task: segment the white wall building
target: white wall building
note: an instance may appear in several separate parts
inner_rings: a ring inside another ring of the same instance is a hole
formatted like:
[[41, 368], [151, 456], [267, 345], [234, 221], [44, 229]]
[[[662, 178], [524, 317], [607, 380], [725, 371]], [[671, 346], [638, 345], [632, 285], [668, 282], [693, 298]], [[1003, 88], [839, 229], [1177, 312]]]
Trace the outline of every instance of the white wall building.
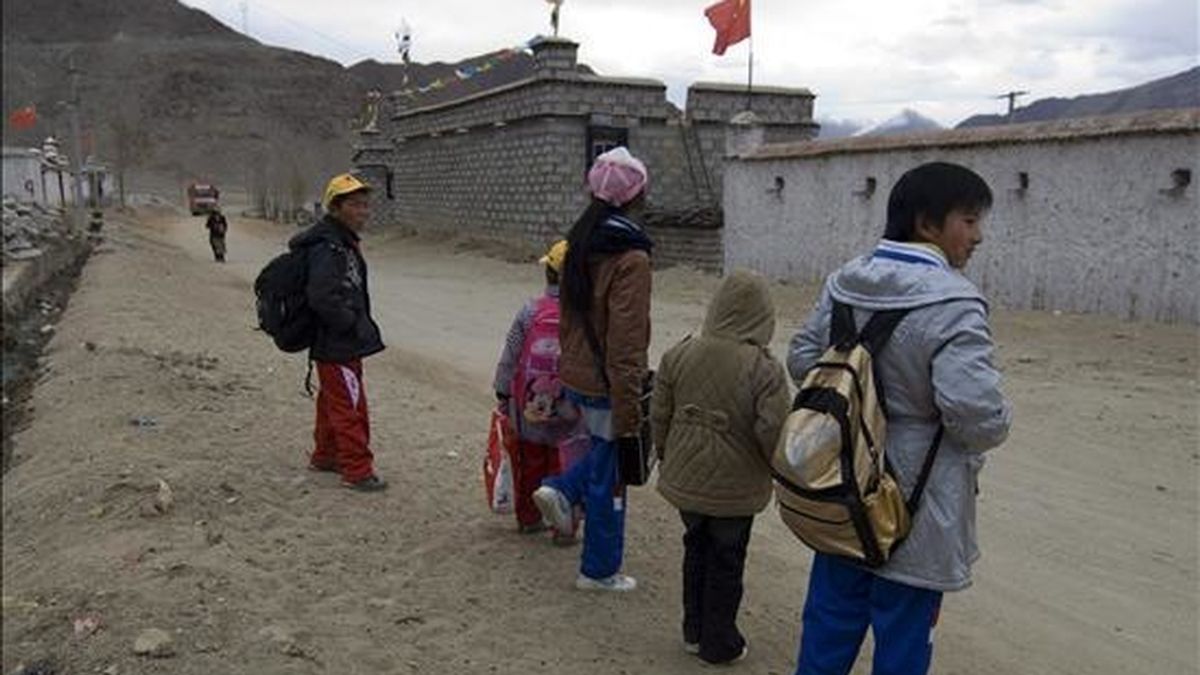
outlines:
[[757, 146], [741, 152], [727, 164], [724, 188], [726, 270], [745, 266], [777, 279], [818, 282], [849, 258], [869, 251], [883, 232], [890, 188], [905, 171], [928, 161], [948, 161], [968, 166], [986, 179], [996, 199], [984, 227], [985, 240], [966, 270], [995, 305], [1015, 308], [1104, 313], [1132, 319], [1200, 323], [1200, 203], [1197, 180], [1200, 169], [1200, 108], [886, 137], [871, 137]]
[[2, 154], [3, 196], [14, 196], [22, 201], [46, 203], [46, 196], [43, 190], [41, 174], [42, 162], [41, 153], [32, 149], [3, 147]]

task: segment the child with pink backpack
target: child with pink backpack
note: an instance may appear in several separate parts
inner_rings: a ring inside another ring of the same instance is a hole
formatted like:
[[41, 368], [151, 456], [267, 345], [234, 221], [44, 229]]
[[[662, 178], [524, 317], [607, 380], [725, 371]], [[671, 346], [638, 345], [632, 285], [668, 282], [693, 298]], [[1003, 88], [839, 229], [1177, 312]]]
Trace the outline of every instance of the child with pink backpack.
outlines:
[[[520, 533], [536, 533], [546, 530], [542, 515], [532, 499], [532, 493], [540, 486], [543, 479], [561, 473], [560, 445], [565, 445], [579, 427], [580, 411], [567, 397], [558, 376], [559, 344], [559, 277], [566, 254], [567, 242], [560, 240], [554, 244], [540, 260], [545, 269], [546, 287], [542, 295], [527, 302], [517, 314], [508, 333], [494, 379], [494, 390], [499, 403], [507, 412], [517, 438], [510, 460], [513, 474], [514, 509]], [[555, 532], [555, 543], [570, 544], [576, 541], [574, 532]]]

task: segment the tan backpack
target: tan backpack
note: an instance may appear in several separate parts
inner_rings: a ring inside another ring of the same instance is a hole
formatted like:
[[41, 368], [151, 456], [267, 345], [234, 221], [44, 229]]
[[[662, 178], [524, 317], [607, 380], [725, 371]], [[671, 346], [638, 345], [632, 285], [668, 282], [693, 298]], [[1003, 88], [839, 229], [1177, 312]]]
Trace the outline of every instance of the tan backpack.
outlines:
[[853, 308], [836, 301], [833, 306], [829, 348], [806, 374], [771, 460], [781, 518], [798, 538], [818, 552], [844, 557], [873, 568], [884, 564], [910, 531], [912, 520], [931, 469], [943, 433], [940, 426], [925, 460], [912, 494], [906, 501], [885, 454], [886, 426], [885, 403], [873, 370], [873, 356], [879, 354], [907, 310], [876, 311], [859, 334], [854, 325]]

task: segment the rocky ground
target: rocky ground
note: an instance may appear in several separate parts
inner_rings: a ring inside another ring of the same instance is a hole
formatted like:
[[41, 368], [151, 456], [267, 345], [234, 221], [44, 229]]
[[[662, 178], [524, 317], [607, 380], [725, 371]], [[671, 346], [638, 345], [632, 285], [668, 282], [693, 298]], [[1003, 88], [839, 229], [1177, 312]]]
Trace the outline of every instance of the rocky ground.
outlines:
[[[480, 477], [491, 369], [513, 312], [537, 287], [537, 266], [504, 262], [457, 243], [372, 234], [366, 241], [374, 303], [390, 348], [365, 366], [379, 469], [392, 483], [386, 493], [365, 496], [339, 488], [334, 477], [306, 472], [312, 404], [302, 393], [303, 361], [277, 352], [254, 328], [250, 285], [255, 273], [295, 229], [234, 218], [228, 265], [211, 263], [201, 219], [145, 210], [136, 222], [116, 223], [88, 265], [46, 348], [28, 427], [17, 435], [15, 461], [3, 480], [3, 672], [84, 674], [484, 673], [679, 674], [701, 670], [679, 641], [681, 524], [651, 487], [632, 491], [626, 569], [642, 583], [635, 593], [622, 597], [583, 595], [571, 589], [578, 552], [516, 533], [513, 521], [486, 512]], [[1017, 407], [1015, 432], [983, 471], [979, 526], [983, 551], [974, 588], [948, 597], [938, 630], [934, 674], [1193, 674], [1197, 667], [1198, 334], [1195, 328], [1125, 323], [1103, 318], [996, 311], [1000, 363]], [[752, 645], [741, 673], [790, 673], [810, 557], [769, 510], [755, 521], [741, 624]], [[698, 325], [716, 279], [674, 268], [655, 274], [654, 356]], [[778, 352], [809, 309], [814, 289], [776, 286]], [[869, 650], [854, 672], [869, 673]]]

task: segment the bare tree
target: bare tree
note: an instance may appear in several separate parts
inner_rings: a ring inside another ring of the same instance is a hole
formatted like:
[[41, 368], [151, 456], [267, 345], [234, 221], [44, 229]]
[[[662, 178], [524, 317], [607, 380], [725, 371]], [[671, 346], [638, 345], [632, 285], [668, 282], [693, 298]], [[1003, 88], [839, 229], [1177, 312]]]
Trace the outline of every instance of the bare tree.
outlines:
[[126, 111], [118, 109], [108, 121], [107, 125], [111, 140], [113, 155], [114, 172], [117, 180], [120, 207], [124, 208], [126, 204], [126, 178], [131, 169], [138, 167], [149, 157], [153, 149], [153, 144], [143, 125], [134, 121]]

